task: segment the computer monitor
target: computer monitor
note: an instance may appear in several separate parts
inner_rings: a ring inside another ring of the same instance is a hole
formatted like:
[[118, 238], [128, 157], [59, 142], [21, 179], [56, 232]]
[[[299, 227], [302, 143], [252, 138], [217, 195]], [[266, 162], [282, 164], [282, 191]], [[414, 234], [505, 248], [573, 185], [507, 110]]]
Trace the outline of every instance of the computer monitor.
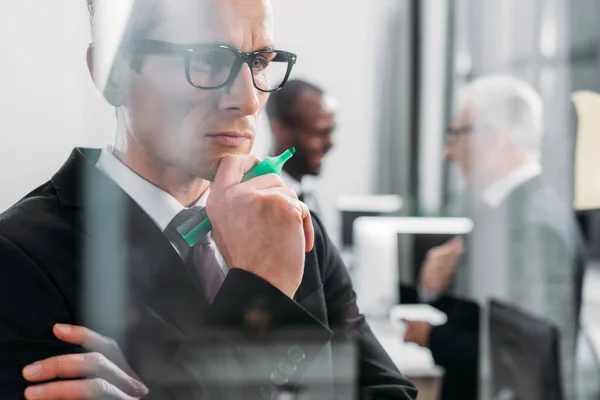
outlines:
[[400, 283], [412, 285], [417, 284], [418, 278], [420, 274], [420, 270], [430, 250], [447, 242], [456, 237], [464, 237], [473, 231], [473, 223], [470, 219], [464, 218], [409, 218], [398, 232], [397, 236], [398, 256], [398, 262], [400, 273]]
[[341, 195], [336, 198], [336, 209], [341, 213], [341, 232], [342, 244], [344, 248], [353, 248], [354, 242], [353, 225], [356, 219], [362, 217], [393, 216], [398, 216], [403, 204], [401, 197], [396, 195]]
[[352, 271], [352, 277], [359, 307], [365, 315], [375, 317], [387, 317], [392, 307], [400, 302], [399, 283], [408, 278], [413, 279], [413, 269], [412, 265], [407, 266], [403, 256], [407, 253], [406, 245], [399, 239], [399, 235], [409, 238], [424, 235], [426, 239], [431, 239], [436, 235], [448, 235], [449, 238], [470, 233], [473, 228], [473, 222], [466, 218], [432, 218], [410, 217], [361, 217], [354, 222], [354, 235], [356, 242], [354, 252], [354, 267]]
[[489, 322], [493, 400], [563, 400], [562, 384], [560, 369], [559, 344], [559, 329], [549, 322], [533, 316], [515, 307], [509, 306], [493, 299], [489, 304]]

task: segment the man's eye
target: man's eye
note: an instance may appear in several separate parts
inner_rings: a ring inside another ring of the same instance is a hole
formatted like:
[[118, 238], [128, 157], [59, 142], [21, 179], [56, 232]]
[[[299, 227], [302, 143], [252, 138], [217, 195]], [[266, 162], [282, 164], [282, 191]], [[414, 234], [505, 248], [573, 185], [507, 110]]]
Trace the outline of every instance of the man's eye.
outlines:
[[216, 52], [212, 52], [208, 53], [202, 53], [195, 56], [192, 64], [194, 69], [201, 70], [218, 70], [223, 68], [227, 66], [227, 61], [223, 55]]
[[202, 65], [211, 66], [215, 64], [216, 60], [214, 56], [212, 55], [205, 55], [200, 61]]
[[269, 61], [264, 58], [260, 57], [256, 57], [253, 62], [253, 68], [261, 70], [262, 69], [266, 69], [269, 64]]

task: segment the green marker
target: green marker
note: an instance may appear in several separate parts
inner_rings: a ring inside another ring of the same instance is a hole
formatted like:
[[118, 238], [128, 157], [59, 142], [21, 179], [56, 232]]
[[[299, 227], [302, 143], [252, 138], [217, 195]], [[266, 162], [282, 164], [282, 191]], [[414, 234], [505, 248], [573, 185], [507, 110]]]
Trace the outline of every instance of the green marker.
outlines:
[[[190, 246], [194, 246], [198, 241], [212, 230], [212, 225], [204, 209], [196, 218], [182, 224], [177, 230], [179, 233]], [[243, 176], [242, 183], [256, 177], [272, 173], [280, 175], [284, 164], [295, 154], [295, 148], [291, 148], [280, 155], [276, 157], [269, 157], [264, 159]]]

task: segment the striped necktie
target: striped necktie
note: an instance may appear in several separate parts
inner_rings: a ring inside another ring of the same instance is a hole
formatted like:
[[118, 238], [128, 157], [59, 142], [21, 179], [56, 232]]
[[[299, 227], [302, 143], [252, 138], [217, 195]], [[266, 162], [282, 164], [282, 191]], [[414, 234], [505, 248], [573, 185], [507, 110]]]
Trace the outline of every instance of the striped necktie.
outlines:
[[213, 301], [225, 279], [225, 273], [219, 264], [216, 254], [215, 246], [211, 244], [212, 238], [212, 234], [207, 235], [200, 240], [194, 247], [190, 247], [177, 231], [177, 227], [186, 222], [198, 216], [205, 207], [192, 207], [192, 208], [181, 210], [169, 224], [164, 232], [169, 241], [174, 245], [185, 262], [201, 281], [204, 292], [211, 303]]

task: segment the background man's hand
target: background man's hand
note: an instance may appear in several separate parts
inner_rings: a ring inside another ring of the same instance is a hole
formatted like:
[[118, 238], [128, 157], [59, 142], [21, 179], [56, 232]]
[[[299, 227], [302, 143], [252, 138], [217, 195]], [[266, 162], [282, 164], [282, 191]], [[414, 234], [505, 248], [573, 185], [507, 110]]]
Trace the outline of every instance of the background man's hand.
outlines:
[[406, 329], [404, 339], [405, 342], [411, 343], [415, 343], [423, 347], [429, 347], [429, 338], [432, 327], [429, 323], [417, 321], [404, 321]]
[[298, 200], [296, 193], [291, 189], [286, 187], [282, 180], [274, 174], [257, 177], [244, 183], [240, 183], [244, 173], [256, 164], [257, 159], [251, 156], [229, 156], [222, 160], [213, 183], [207, 205], [207, 212], [213, 225], [213, 231], [216, 243], [229, 267], [246, 270], [266, 280], [291, 298], [296, 292], [302, 280], [306, 253], [313, 249], [314, 233], [309, 211], [307, 206]]
[[86, 354], [73, 354], [54, 357], [39, 361], [24, 368], [23, 375], [26, 380], [33, 383], [46, 382], [42, 384], [28, 387], [24, 393], [27, 400], [55, 400], [110, 399], [127, 400], [140, 399], [148, 394], [148, 390], [135, 373], [131, 370], [118, 346], [114, 341], [84, 327], [58, 324], [53, 327], [53, 332], [57, 338], [65, 342], [82, 346], [91, 352]]
[[453, 278], [458, 260], [464, 249], [463, 238], [457, 237], [447, 242], [440, 246], [433, 248], [428, 252], [427, 257], [422, 267], [420, 277], [420, 284], [423, 289], [432, 294], [440, 294], [447, 290], [451, 283]]

